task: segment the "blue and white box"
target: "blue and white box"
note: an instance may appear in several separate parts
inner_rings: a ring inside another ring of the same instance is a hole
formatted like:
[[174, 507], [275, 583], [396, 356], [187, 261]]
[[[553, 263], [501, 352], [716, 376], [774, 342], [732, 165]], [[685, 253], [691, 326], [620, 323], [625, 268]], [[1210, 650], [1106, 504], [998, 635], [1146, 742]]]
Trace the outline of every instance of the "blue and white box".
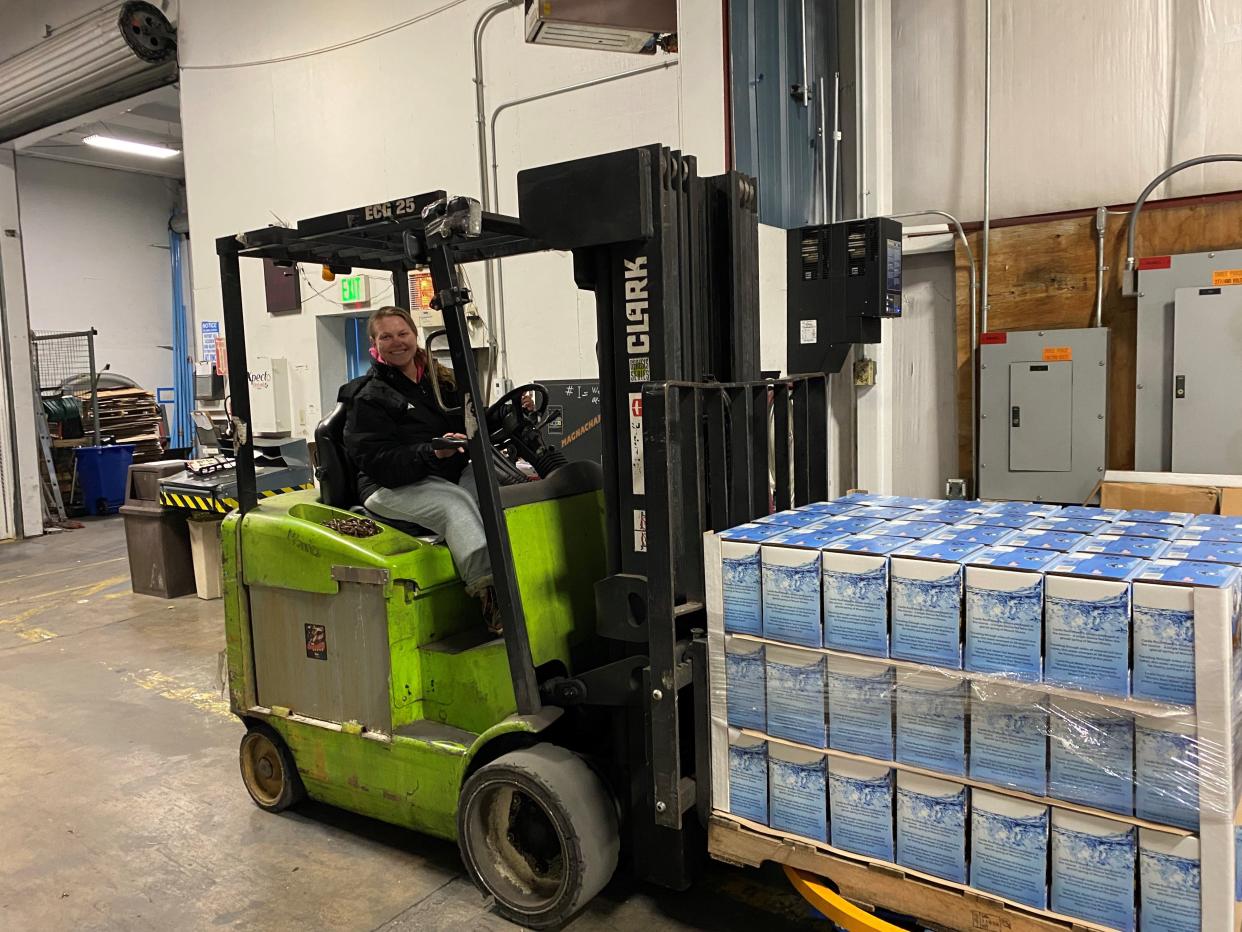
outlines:
[[769, 793], [768, 788], [768, 742], [760, 737], [745, 735], [735, 729], [729, 729], [729, 813], [764, 825], [768, 824]]
[[1117, 509], [1102, 508], [1094, 506], [1065, 506], [1057, 513], [1057, 517], [1071, 519], [1083, 519], [1101, 522], [1110, 522], [1121, 517], [1123, 510]]
[[980, 890], [1039, 909], [1046, 909], [1048, 904], [1047, 873], [1049, 838], [1049, 806], [975, 789], [971, 793], [971, 831], [970, 885]]
[[1061, 506], [1053, 504], [1016, 501], [1002, 501], [994, 504], [990, 513], [1030, 515], [1040, 517], [1047, 517], [1061, 513]]
[[1182, 529], [1182, 532], [1177, 539], [1185, 541], [1212, 541], [1230, 543], [1242, 543], [1242, 528], [1227, 526], [1205, 525], [1196, 523]]
[[877, 529], [887, 536], [897, 536], [910, 539], [922, 539], [940, 530], [944, 525], [937, 522], [918, 519], [916, 512], [916, 517], [912, 519], [902, 519], [888, 522]]
[[1134, 785], [1135, 733], [1133, 716], [1128, 712], [1094, 704], [1057, 697], [1051, 700], [1049, 715], [1049, 796], [1069, 802], [1130, 816], [1134, 814]]
[[945, 503], [945, 500], [906, 496], [892, 496], [890, 501], [888, 507], [906, 508], [916, 510], [923, 510], [939, 506]]
[[1064, 554], [1047, 568], [1045, 580], [1045, 617], [1044, 680], [1050, 683], [1107, 695], [1126, 697], [1130, 694], [1131, 581], [1146, 564], [1138, 558], [1078, 552]]
[[1133, 664], [1132, 693], [1137, 698], [1186, 704], [1195, 703], [1195, 660], [1196, 590], [1200, 588], [1226, 589], [1229, 593], [1227, 620], [1215, 619], [1212, 623], [1232, 624], [1237, 615], [1240, 573], [1238, 568], [1222, 564], [1157, 560], [1147, 564], [1133, 582]]
[[1127, 556], [1150, 560], [1162, 557], [1169, 546], [1169, 542], [1158, 538], [1104, 534], [1088, 538], [1079, 548], [1081, 552], [1118, 556]]
[[869, 516], [868, 509], [860, 509], [853, 513], [825, 518], [818, 522], [816, 525], [827, 530], [837, 531], [844, 535], [852, 535], [863, 534], [883, 524], [883, 519]]
[[1136, 509], [1126, 511], [1114, 520], [1124, 522], [1152, 523], [1167, 524], [1177, 526], [1185, 526], [1197, 516], [1192, 513], [1173, 512], [1154, 510]]
[[818, 515], [822, 518], [854, 513], [859, 511], [860, 506], [853, 505], [836, 502], [817, 502], [795, 507], [792, 511], [805, 512]]
[[879, 506], [886, 506], [898, 500], [896, 496], [885, 495], [857, 491], [836, 497], [832, 502], [856, 505]]
[[961, 884], [967, 883], [966, 858], [966, 824], [968, 808], [968, 791], [964, 785], [906, 772], [898, 772], [896, 776], [896, 847], [897, 863], [904, 867]]
[[1048, 516], [1015, 511], [993, 511], [982, 515], [973, 516], [967, 520], [960, 522], [957, 526], [962, 527], [985, 526], [1000, 527], [1015, 530], [1027, 528]]
[[1054, 807], [1051, 818], [1051, 911], [1102, 925], [1123, 932], [1135, 932], [1137, 834], [1134, 827], [1113, 821]]
[[915, 516], [914, 509], [901, 507], [883, 506], [867, 506], [864, 510], [860, 510], [857, 514], [886, 521]]
[[973, 516], [985, 514], [993, 510], [996, 506], [992, 503], [987, 503], [976, 500], [945, 500], [924, 508], [921, 513], [921, 517], [929, 519], [944, 521], [946, 523], [955, 523]]
[[889, 562], [886, 554], [907, 544], [906, 538], [869, 535], [854, 535], [832, 543], [822, 556], [823, 588], [823, 647], [873, 656], [887, 657], [889, 650]]
[[819, 522], [830, 516], [822, 513], [799, 509], [790, 509], [757, 518], [754, 523], [779, 525], [785, 527], [804, 527]]
[[966, 730], [968, 701], [968, 683], [961, 677], [929, 670], [903, 670], [896, 670], [895, 716], [896, 728], [896, 761], [910, 766], [957, 776], [965, 776], [967, 760]]
[[1223, 563], [1236, 566], [1242, 565], [1242, 544], [1222, 541], [1208, 541], [1176, 540], [1169, 543], [1168, 548], [1163, 555], [1164, 559], [1183, 561]]
[[782, 527], [778, 525], [751, 523], [738, 526], [722, 533], [720, 548], [721, 554], [724, 624], [725, 632], [742, 633], [758, 636], [762, 634], [761, 567], [760, 542], [781, 533]]
[[1046, 796], [1049, 719], [1046, 701], [1041, 694], [1031, 690], [975, 681], [971, 683], [969, 773], [972, 779], [1015, 789], [1038, 796]]
[[891, 768], [832, 757], [829, 763], [829, 807], [831, 815], [831, 844], [837, 848], [889, 862], [894, 862], [894, 777]]
[[1202, 761], [1194, 718], [1177, 716], [1154, 717], [1137, 716], [1135, 723], [1135, 752], [1136, 770], [1135, 815], [1140, 818], [1193, 831], [1199, 829], [1199, 785], [1202, 774]]
[[821, 568], [819, 547], [764, 544], [761, 548], [762, 560], [762, 575], [763, 637], [804, 646], [818, 647], [822, 644], [820, 604], [821, 597], [820, 582]]
[[827, 762], [824, 754], [771, 742], [769, 748], [769, 823], [772, 828], [822, 842], [828, 843], [828, 821]]
[[1042, 644], [1044, 588], [1043, 569], [1060, 555], [1054, 551], [1001, 547], [988, 548], [971, 557], [966, 568], [966, 599], [965, 668], [972, 671], [1003, 674], [1018, 680], [1037, 682], [1042, 678]]
[[1210, 514], [1198, 514], [1193, 516], [1187, 527], [1207, 527], [1236, 530], [1242, 531], [1242, 515]]
[[1153, 523], [1119, 520], [1112, 523], [1109, 527], [1109, 532], [1125, 536], [1149, 537], [1165, 540], [1171, 540], [1181, 536], [1183, 529], [1180, 525], [1161, 523]]
[[767, 728], [766, 697], [765, 644], [732, 636], [724, 636], [725, 660], [725, 684], [727, 724], [736, 728], [746, 728], [761, 731]]
[[1199, 838], [1184, 837], [1149, 829], [1139, 829], [1140, 928], [1145, 932], [1201, 932], [1201, 875]]
[[893, 667], [873, 662], [830, 656], [828, 660], [828, 746], [835, 750], [856, 754], [884, 761], [892, 761], [894, 742], [893, 714], [895, 681]]
[[1083, 518], [1063, 517], [1058, 516], [1042, 519], [1028, 529], [1034, 531], [1053, 531], [1064, 533], [1087, 535], [1096, 535], [1107, 532], [1108, 522]]
[[894, 551], [890, 558], [891, 611], [891, 655], [895, 658], [957, 669], [961, 669], [964, 611], [964, 562], [983, 548], [974, 544], [940, 540], [921, 540]]
[[771, 736], [815, 747], [825, 747], [827, 743], [826, 710], [826, 656], [813, 651], [768, 645], [766, 649], [766, 731]]
[[979, 546], [993, 546], [1002, 544], [1015, 532], [1011, 529], [982, 525], [973, 525], [953, 524], [946, 527], [932, 535], [933, 539], [951, 542], [973, 544]]
[[1030, 528], [1025, 530], [1019, 531], [1006, 541], [1006, 546], [1050, 550], [1061, 552], [1069, 552], [1078, 548], [1086, 539], [1086, 535], [1075, 533]]

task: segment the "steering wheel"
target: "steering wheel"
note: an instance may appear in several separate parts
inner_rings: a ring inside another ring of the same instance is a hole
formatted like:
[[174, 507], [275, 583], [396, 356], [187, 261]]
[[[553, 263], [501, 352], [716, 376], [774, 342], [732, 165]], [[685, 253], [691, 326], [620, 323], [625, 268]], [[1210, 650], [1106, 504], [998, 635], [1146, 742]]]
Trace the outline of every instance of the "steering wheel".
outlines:
[[[549, 391], [540, 383], [529, 383], [515, 387], [487, 408], [486, 419], [490, 441], [495, 447], [515, 437], [519, 432], [527, 429], [540, 430], [550, 417], [548, 411]], [[535, 408], [528, 412], [522, 405], [523, 397], [528, 391], [535, 395]]]

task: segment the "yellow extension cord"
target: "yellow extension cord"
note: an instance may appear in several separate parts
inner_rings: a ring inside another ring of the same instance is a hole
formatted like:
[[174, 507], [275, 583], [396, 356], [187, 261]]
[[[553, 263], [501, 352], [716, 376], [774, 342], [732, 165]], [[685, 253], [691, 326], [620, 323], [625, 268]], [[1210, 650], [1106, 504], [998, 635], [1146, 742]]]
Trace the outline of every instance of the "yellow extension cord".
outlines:
[[899, 928], [854, 905], [829, 888], [821, 877], [784, 865], [784, 872], [797, 892], [811, 905], [830, 920], [848, 932], [905, 932]]

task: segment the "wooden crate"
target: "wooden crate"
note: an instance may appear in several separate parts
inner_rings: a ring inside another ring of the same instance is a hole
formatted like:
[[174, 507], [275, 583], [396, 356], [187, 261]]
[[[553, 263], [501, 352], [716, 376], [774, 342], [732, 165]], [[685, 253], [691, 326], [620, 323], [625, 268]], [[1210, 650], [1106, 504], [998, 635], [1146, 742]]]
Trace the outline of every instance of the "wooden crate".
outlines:
[[959, 932], [1067, 932], [1071, 929], [1099, 929], [1091, 923], [1070, 923], [1043, 917], [1012, 907], [1002, 901], [946, 883], [938, 883], [922, 875], [914, 876], [895, 867], [844, 858], [804, 843], [751, 827], [724, 815], [712, 815], [708, 828], [708, 850], [715, 859], [738, 866], [758, 867], [765, 862], [775, 862], [830, 879], [843, 897], [869, 910], [881, 908], [915, 918], [930, 927]]

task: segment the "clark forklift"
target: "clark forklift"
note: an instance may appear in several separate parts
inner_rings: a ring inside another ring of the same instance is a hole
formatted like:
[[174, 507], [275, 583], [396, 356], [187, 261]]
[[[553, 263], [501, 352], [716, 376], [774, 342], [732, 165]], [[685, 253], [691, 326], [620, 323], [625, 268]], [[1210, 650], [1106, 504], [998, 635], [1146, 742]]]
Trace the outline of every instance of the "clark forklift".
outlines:
[[[435, 191], [218, 239], [239, 484], [238, 507], [222, 524], [230, 705], [247, 729], [240, 746], [242, 781], [259, 807], [278, 812], [305, 796], [458, 843], [468, 873], [505, 917], [539, 930], [563, 923], [600, 891], [623, 860], [636, 877], [679, 889], [687, 887], [705, 849], [703, 827], [711, 810], [703, 532], [827, 496], [827, 392], [823, 374], [766, 381], [759, 377], [756, 190], [754, 180], [736, 172], [699, 178], [693, 157], [653, 145], [522, 171], [518, 177], [520, 218], [482, 212], [475, 201]], [[359, 516], [354, 470], [341, 443], [344, 410], [333, 411], [316, 429], [319, 489], [257, 500], [240, 274], [241, 258], [391, 272], [398, 303], [408, 306], [407, 273], [429, 266], [457, 386], [503, 622], [503, 638], [486, 635], [476, 602], [466, 596], [446, 546], [375, 516]], [[549, 393], [539, 384], [520, 385], [486, 408], [466, 327], [460, 266], [547, 250], [572, 251], [575, 283], [596, 295], [603, 464], [566, 464], [541, 437]], [[540, 479], [511, 484], [515, 454], [534, 465]], [[528, 390], [537, 397], [533, 412], [520, 404]]]

